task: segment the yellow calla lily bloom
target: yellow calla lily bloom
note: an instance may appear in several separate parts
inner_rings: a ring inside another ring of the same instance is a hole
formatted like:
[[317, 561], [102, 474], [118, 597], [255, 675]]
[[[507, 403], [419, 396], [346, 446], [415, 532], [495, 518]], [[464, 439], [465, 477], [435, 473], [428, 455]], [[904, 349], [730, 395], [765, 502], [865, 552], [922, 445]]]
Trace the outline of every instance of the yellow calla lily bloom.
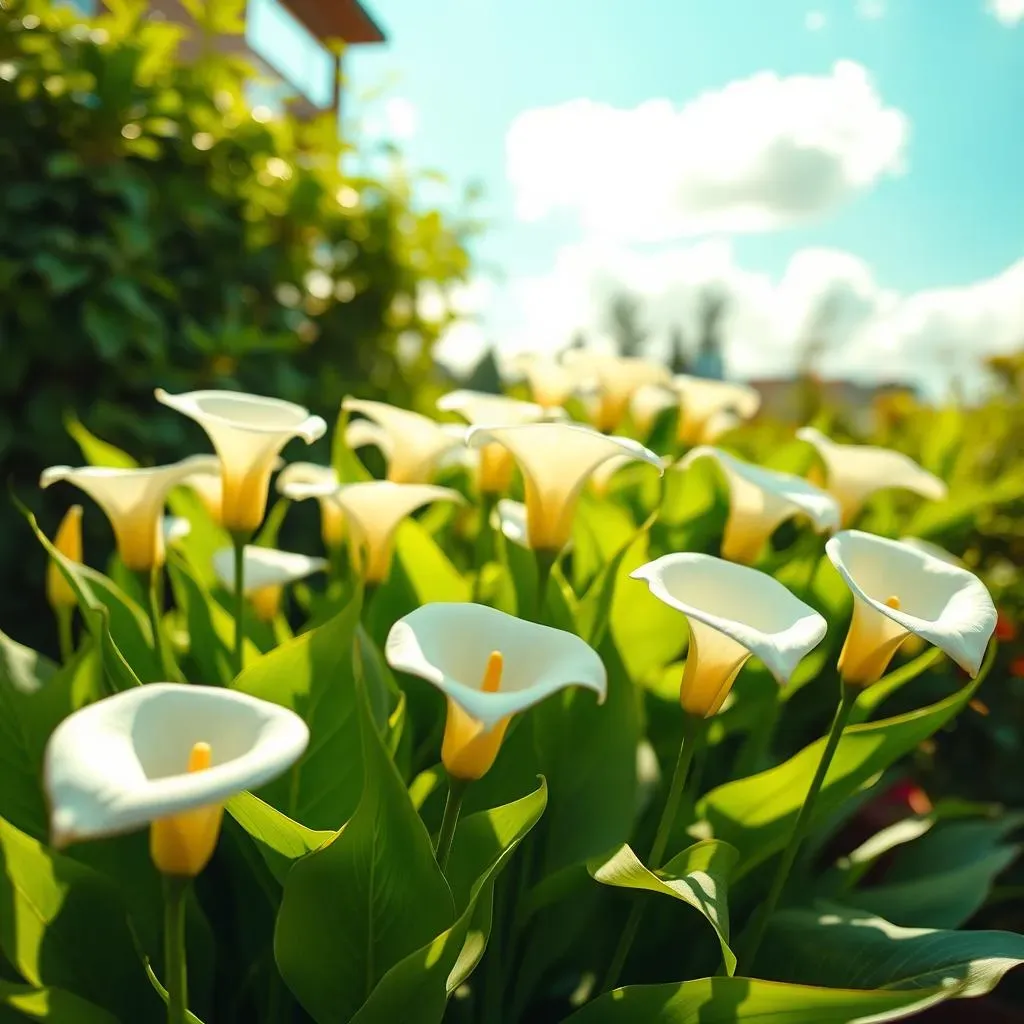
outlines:
[[[54, 538], [54, 545], [60, 553], [73, 562], [82, 563], [83, 553], [81, 523], [83, 510], [81, 505], [73, 505], [68, 509], [59, 526]], [[46, 589], [48, 602], [54, 610], [74, 608], [78, 603], [73, 591], [54, 560], [50, 559], [47, 566]]]
[[[690, 445], [708, 442], [735, 423], [734, 416], [744, 420], [754, 417], [762, 404], [760, 394], [752, 387], [734, 382], [714, 380], [682, 374], [672, 377], [671, 387], [680, 395], [681, 409], [679, 424], [679, 440]], [[732, 417], [722, 420], [725, 413], [731, 413]]]
[[619, 428], [625, 419], [633, 397], [640, 388], [651, 385], [667, 385], [672, 377], [664, 364], [641, 357], [623, 357], [594, 352], [586, 349], [573, 349], [563, 354], [563, 362], [580, 376], [581, 382], [590, 384], [593, 389], [593, 425], [600, 431], [611, 432]]
[[297, 462], [286, 465], [276, 480], [277, 491], [288, 500], [303, 500], [316, 496], [320, 507], [322, 540], [328, 551], [340, 548], [345, 539], [345, 518], [340, 506], [329, 498], [341, 485], [334, 467], [326, 467], [307, 462]]

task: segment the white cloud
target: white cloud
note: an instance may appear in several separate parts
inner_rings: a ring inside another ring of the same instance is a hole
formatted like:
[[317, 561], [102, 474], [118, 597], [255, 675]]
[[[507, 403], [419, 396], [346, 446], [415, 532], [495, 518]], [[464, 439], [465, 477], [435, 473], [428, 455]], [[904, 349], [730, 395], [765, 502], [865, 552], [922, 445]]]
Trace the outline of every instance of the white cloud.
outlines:
[[811, 32], [818, 32], [825, 28], [827, 21], [826, 15], [821, 10], [811, 10], [806, 13], [805, 18], [805, 28]]
[[[818, 367], [826, 375], [866, 381], [883, 380], [917, 383], [929, 394], [943, 394], [954, 376], [970, 390], [983, 380], [978, 361], [985, 355], [1013, 351], [1024, 343], [1024, 258], [992, 278], [970, 284], [901, 294], [880, 284], [868, 263], [848, 253], [824, 249], [804, 249], [794, 254], [780, 279], [739, 266], [728, 241], [712, 240], [645, 253], [600, 241], [561, 248], [549, 275], [513, 280], [503, 294], [507, 308], [487, 318], [504, 354], [525, 350], [558, 351], [578, 330], [599, 341], [606, 335], [609, 300], [623, 289], [640, 298], [644, 326], [649, 332], [654, 353], [661, 353], [671, 330], [680, 326], [691, 347], [696, 341], [698, 304], [705, 288], [721, 289], [731, 298], [724, 326], [724, 353], [730, 375], [740, 378], [788, 376], [798, 368], [802, 347], [814, 335], [825, 342]], [[439, 356], [454, 366], [469, 365], [482, 349], [482, 332], [474, 323], [453, 330]]]
[[857, 0], [856, 9], [858, 16], [866, 20], [878, 20], [884, 17], [886, 13], [886, 0]]
[[630, 240], [659, 240], [703, 233], [768, 231], [811, 220], [839, 206], [886, 175], [901, 172], [909, 125], [903, 112], [885, 105], [862, 65], [842, 60], [828, 74], [783, 76], [767, 71], [703, 94], [678, 109], [667, 99], [654, 99], [625, 110], [584, 98], [524, 112], [513, 121], [506, 139], [507, 173], [515, 194], [518, 216], [534, 221], [560, 209], [574, 212], [591, 235]]
[[1008, 27], [1014, 27], [1024, 19], [1024, 0], [987, 0], [986, 9], [1002, 24]]

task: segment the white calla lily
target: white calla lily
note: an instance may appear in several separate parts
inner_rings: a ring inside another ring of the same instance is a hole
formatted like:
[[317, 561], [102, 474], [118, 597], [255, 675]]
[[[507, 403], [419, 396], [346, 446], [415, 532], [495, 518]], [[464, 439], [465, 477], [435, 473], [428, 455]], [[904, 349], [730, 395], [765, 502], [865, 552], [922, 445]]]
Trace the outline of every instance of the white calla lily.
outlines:
[[292, 439], [298, 437], [310, 445], [326, 432], [326, 423], [320, 416], [311, 416], [305, 408], [282, 400], [230, 391], [198, 391], [176, 395], [157, 389], [155, 393], [157, 400], [196, 421], [206, 432], [221, 462], [222, 485], [220, 522], [228, 531], [244, 536], [258, 528], [265, 515], [270, 477], [277, 464], [281, 449]]
[[535, 353], [521, 353], [510, 361], [509, 365], [513, 372], [524, 377], [528, 383], [534, 402], [546, 408], [560, 408], [572, 397], [579, 383], [579, 375], [566, 365], [551, 358]]
[[365, 582], [373, 584], [384, 582], [390, 569], [395, 532], [402, 521], [423, 505], [436, 501], [449, 501], [464, 503], [463, 496], [453, 489], [427, 484], [399, 483], [375, 480], [345, 485], [336, 490], [328, 499], [336, 502], [348, 521], [355, 544], [362, 552], [363, 575]]
[[747, 385], [680, 374], [672, 377], [672, 387], [680, 394], [681, 410], [679, 425], [679, 439], [688, 444], [698, 444], [712, 440], [714, 434], [723, 432], [721, 414], [727, 412], [744, 420], [752, 418], [760, 410], [761, 396], [757, 390]]
[[755, 561], [772, 533], [782, 522], [797, 515], [806, 516], [817, 533], [834, 531], [839, 528], [840, 514], [839, 505], [831, 495], [800, 477], [751, 464], [717, 448], [700, 446], [691, 450], [674, 465], [682, 470], [702, 459], [709, 459], [717, 463], [729, 487], [730, 503], [721, 549], [722, 557], [732, 561], [750, 564]]
[[[338, 549], [343, 543], [345, 536], [345, 519], [339, 505], [330, 497], [341, 485], [335, 468], [307, 462], [294, 462], [284, 467], [276, 481], [277, 490], [282, 496], [291, 500], [303, 500], [313, 497], [317, 498], [320, 507], [322, 540], [328, 550]], [[357, 422], [371, 425], [368, 421], [362, 420]]]
[[840, 673], [845, 683], [862, 687], [876, 682], [885, 671], [894, 653], [908, 636], [917, 636], [939, 648], [973, 677], [978, 673], [996, 623], [996, 609], [984, 584], [969, 571], [905, 543], [854, 530], [838, 532], [826, 544], [827, 555], [854, 596], [851, 625], [839, 661]]
[[629, 404], [630, 416], [635, 426], [641, 433], [648, 434], [653, 427], [658, 416], [668, 409], [679, 407], [680, 401], [679, 393], [664, 384], [648, 384], [640, 385], [631, 395]]
[[424, 415], [380, 402], [347, 398], [342, 403], [342, 408], [369, 418], [380, 429], [366, 434], [366, 443], [378, 445], [387, 461], [387, 480], [397, 483], [425, 483], [432, 479], [442, 458], [461, 442], [461, 433], [456, 433]]
[[804, 427], [797, 431], [797, 437], [815, 448], [824, 466], [825, 487], [841, 504], [843, 525], [851, 523], [870, 496], [879, 491], [889, 489], [907, 490], [933, 500], [943, 500], [949, 493], [944, 482], [903, 453], [875, 446], [836, 443], [814, 428]]
[[824, 638], [827, 629], [825, 619], [772, 577], [754, 569], [700, 553], [676, 553], [663, 556], [636, 569], [630, 577], [646, 581], [653, 596], [684, 614], [690, 627], [690, 644], [680, 688], [681, 705], [690, 715], [707, 718], [719, 711], [743, 665], [751, 655], [758, 657], [781, 685], [787, 682], [801, 660]]
[[609, 355], [584, 349], [574, 349], [564, 353], [563, 362], [578, 373], [582, 382], [589, 381], [596, 385], [598, 401], [594, 413], [594, 424], [597, 429], [608, 432], [618, 429], [624, 421], [634, 395], [641, 387], [658, 384], [667, 385], [672, 376], [664, 364], [646, 358]]
[[163, 516], [161, 520], [161, 529], [165, 544], [169, 545], [185, 538], [191, 533], [192, 524], [189, 519], [177, 516]]
[[448, 711], [441, 757], [450, 776], [461, 779], [478, 779], [492, 766], [511, 718], [570, 685], [592, 689], [603, 703], [607, 685], [606, 669], [596, 652], [577, 635], [528, 621], [473, 603], [435, 603], [422, 606], [395, 623], [389, 634], [384, 652], [392, 668], [418, 676], [435, 686], [447, 697]]
[[152, 824], [151, 851], [159, 869], [170, 875], [195, 875], [204, 867], [216, 844], [222, 805], [231, 795], [266, 784], [291, 766], [303, 754], [310, 733], [299, 716], [282, 707], [223, 687], [154, 683], [118, 693], [73, 713], [54, 730], [45, 749], [44, 782], [51, 809], [51, 841], [57, 848], [80, 840], [120, 834]]
[[88, 494], [105, 512], [114, 531], [118, 552], [125, 567], [137, 571], [148, 571], [163, 564], [165, 553], [162, 520], [168, 493], [195, 473], [219, 473], [219, 464], [213, 456], [193, 456], [172, 464], [150, 468], [71, 467], [58, 465], [44, 470], [39, 481], [40, 487], [46, 488], [59, 481], [67, 481]]
[[648, 462], [662, 473], [665, 469], [657, 455], [631, 439], [605, 435], [584, 426], [562, 423], [536, 423], [494, 428], [477, 427], [470, 430], [466, 443], [475, 448], [496, 442], [509, 450], [520, 468], [524, 480], [530, 548], [557, 553], [564, 547], [571, 534], [573, 516], [580, 492], [594, 470], [610, 458], [624, 455], [633, 460]]
[[[328, 568], [329, 563], [324, 559], [303, 554], [249, 545], [244, 548], [243, 581], [244, 591], [261, 621], [272, 622], [279, 612], [284, 587]], [[222, 586], [230, 592], [235, 591], [235, 551], [231, 548], [224, 548], [215, 552], [212, 557], [214, 572]]]

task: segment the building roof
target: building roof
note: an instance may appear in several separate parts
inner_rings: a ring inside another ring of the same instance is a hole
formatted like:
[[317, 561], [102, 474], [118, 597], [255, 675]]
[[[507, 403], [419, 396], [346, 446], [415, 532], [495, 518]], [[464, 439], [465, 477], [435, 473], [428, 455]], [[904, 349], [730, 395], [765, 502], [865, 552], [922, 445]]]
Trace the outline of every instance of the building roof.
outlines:
[[285, 4], [313, 34], [322, 40], [340, 39], [351, 45], [382, 42], [386, 39], [382, 30], [358, 0], [282, 0]]

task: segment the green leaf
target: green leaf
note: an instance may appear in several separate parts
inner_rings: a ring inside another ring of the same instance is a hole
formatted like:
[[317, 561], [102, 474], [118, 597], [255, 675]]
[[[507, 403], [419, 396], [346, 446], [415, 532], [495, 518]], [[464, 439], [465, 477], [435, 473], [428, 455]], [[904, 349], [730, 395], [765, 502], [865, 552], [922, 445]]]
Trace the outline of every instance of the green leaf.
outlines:
[[519, 845], [541, 817], [546, 805], [546, 786], [543, 780], [535, 791], [522, 799], [466, 817], [459, 822], [447, 873], [459, 915], [457, 922], [429, 943], [403, 959], [384, 976], [352, 1024], [388, 1024], [402, 1020], [414, 1020], [419, 1024], [440, 1024], [449, 995], [466, 980], [484, 952], [488, 940], [494, 881]]
[[[362, 688], [348, 698], [359, 729], [365, 774], [364, 790], [354, 815], [332, 840], [294, 865], [286, 880], [275, 935], [275, 953], [283, 978], [304, 1008], [320, 1024], [349, 1022], [390, 969], [450, 927], [455, 916], [451, 893], [434, 859], [430, 841], [372, 721]], [[361, 747], [352, 746], [344, 756], [354, 762]]]
[[[707, 793], [698, 806], [699, 815], [710, 823], [711, 835], [738, 848], [740, 857], [733, 880], [737, 880], [784, 847], [818, 764], [825, 741], [824, 737], [806, 747], [784, 763], [753, 776], [727, 783]], [[986, 674], [985, 666], [974, 681], [938, 703], [892, 718], [857, 725], [845, 730], [813, 811], [815, 820], [823, 820], [870, 779], [888, 767], [956, 716], [971, 698]], [[992, 646], [987, 664], [991, 665]]]
[[226, 810], [255, 841], [268, 866], [279, 882], [283, 882], [293, 861], [317, 849], [335, 834], [330, 831], [309, 829], [291, 819], [249, 792], [243, 792], [229, 799], [226, 804]]
[[44, 1021], [48, 1024], [118, 1024], [117, 1019], [105, 1010], [67, 991], [57, 988], [38, 988], [0, 980], [0, 1023], [5, 1024], [20, 1021]]
[[943, 658], [943, 653], [937, 648], [930, 648], [917, 657], [887, 674], [875, 684], [866, 688], [858, 697], [850, 717], [851, 725], [867, 720], [871, 715], [887, 698], [920, 675]]
[[843, 1024], [873, 1024], [905, 1018], [942, 1000], [945, 995], [932, 991], [854, 991], [797, 985], [735, 977], [713, 977], [675, 984], [629, 986], [604, 994], [567, 1018], [566, 1024], [694, 1024]]
[[955, 997], [975, 997], [992, 991], [1006, 972], [1024, 961], [1024, 936], [1001, 931], [962, 931], [904, 928], [864, 911], [822, 902], [814, 909], [785, 910], [772, 918], [757, 966], [773, 979], [818, 984], [839, 988], [911, 990], [950, 986]]
[[182, 486], [172, 490], [168, 498], [168, 506], [174, 515], [188, 520], [190, 524], [189, 534], [177, 542], [177, 546], [184, 554], [187, 559], [193, 576], [208, 590], [217, 585], [218, 581], [213, 568], [213, 556], [216, 551], [231, 547], [232, 541], [227, 532], [213, 520], [199, 496], [190, 488]]
[[343, 610], [325, 624], [287, 642], [251, 663], [232, 684], [234, 689], [290, 708], [305, 720], [310, 730], [310, 743], [304, 755], [288, 773], [263, 788], [260, 795], [271, 805], [309, 828], [335, 830], [342, 826], [354, 812], [363, 790], [363, 768], [360, 757], [359, 699], [353, 665], [354, 642], [361, 608], [361, 593], [355, 592]]
[[395, 548], [396, 563], [405, 577], [418, 605], [434, 602], [464, 602], [470, 600], [471, 590], [469, 582], [462, 577], [432, 536], [415, 520], [410, 519], [403, 522], [396, 533]]
[[54, 986], [65, 989], [114, 1013], [121, 1020], [158, 1020], [158, 1001], [146, 981], [130, 931], [125, 911], [116, 886], [91, 869], [53, 852], [0, 818], [0, 950], [28, 983], [36, 987]]
[[729, 918], [727, 892], [729, 876], [738, 858], [738, 852], [727, 844], [706, 839], [687, 848], [671, 859], [661, 870], [652, 871], [645, 867], [629, 845], [624, 844], [610, 856], [589, 862], [588, 871], [595, 880], [609, 886], [646, 890], [670, 896], [694, 907], [709, 921], [719, 940], [727, 971], [730, 976], [735, 972], [736, 958], [729, 945]]

